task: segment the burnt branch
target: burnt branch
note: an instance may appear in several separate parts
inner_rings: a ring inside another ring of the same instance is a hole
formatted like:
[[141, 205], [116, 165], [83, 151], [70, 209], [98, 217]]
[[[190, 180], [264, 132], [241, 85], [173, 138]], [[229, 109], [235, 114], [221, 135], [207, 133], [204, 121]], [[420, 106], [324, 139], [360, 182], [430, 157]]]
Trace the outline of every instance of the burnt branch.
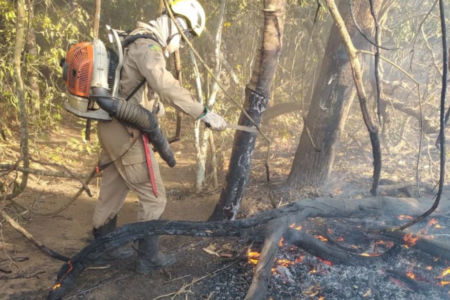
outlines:
[[[16, 170], [23, 173], [27, 173], [40, 176], [45, 176], [63, 178], [68, 178], [73, 179], [74, 177], [79, 178], [88, 178], [90, 174], [77, 174], [72, 172], [70, 173], [66, 171], [60, 172], [36, 169], [20, 167], [15, 164], [0, 164], [0, 170], [11, 171]], [[101, 174], [96, 174], [95, 177], [101, 177]]]
[[305, 232], [292, 229], [288, 229], [285, 235], [285, 241], [298, 247], [315, 256], [327, 261], [329, 261], [335, 264], [353, 265], [362, 266], [367, 266], [380, 260], [386, 260], [396, 255], [400, 252], [400, 248], [396, 245], [383, 254], [378, 256], [363, 256], [346, 251], [339, 248], [331, 246], [317, 239], [313, 236]]
[[3, 210], [2, 210], [0, 214], [12, 227], [18, 231], [38, 248], [46, 255], [52, 258], [63, 261], [68, 261], [69, 258], [49, 248], [36, 239], [26, 230], [12, 218]]
[[[49, 299], [60, 299], [70, 290], [76, 279], [101, 253], [141, 238], [146, 234], [155, 235], [177, 235], [207, 237], [222, 237], [265, 236], [266, 240], [265, 254], [261, 257], [256, 270], [261, 270], [260, 275], [254, 278], [259, 278], [256, 287], [260, 287], [267, 282], [265, 274], [270, 271], [274, 256], [278, 248], [279, 235], [293, 222], [300, 222], [308, 218], [317, 217], [338, 218], [359, 218], [363, 219], [372, 216], [387, 213], [393, 218], [408, 211], [410, 215], [419, 215], [430, 203], [433, 199], [396, 198], [390, 197], [368, 197], [370, 198], [352, 200], [348, 199], [328, 198], [306, 199], [300, 200], [275, 210], [263, 212], [251, 218], [232, 221], [212, 222], [164, 221], [151, 221], [128, 224], [123, 226], [114, 232], [93, 242], [82, 250], [63, 265], [58, 274], [56, 283], [49, 294]], [[450, 201], [445, 201], [436, 212], [442, 214], [450, 212]], [[450, 193], [444, 193], [446, 199], [450, 198]], [[249, 294], [247, 299], [258, 299]]]

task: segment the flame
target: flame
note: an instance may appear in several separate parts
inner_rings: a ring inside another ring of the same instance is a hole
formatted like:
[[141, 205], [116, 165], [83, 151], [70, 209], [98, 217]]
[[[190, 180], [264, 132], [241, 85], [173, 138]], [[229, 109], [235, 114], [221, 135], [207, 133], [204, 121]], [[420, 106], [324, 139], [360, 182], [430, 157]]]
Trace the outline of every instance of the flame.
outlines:
[[259, 256], [260, 258], [260, 253], [258, 252], [253, 252], [251, 251], [247, 253], [247, 255], [249, 263], [256, 265], [258, 262]]
[[315, 237], [323, 242], [327, 242], [329, 240], [323, 236], [319, 235], [315, 235], [317, 236]]
[[405, 276], [407, 276], [412, 279], [416, 279], [416, 275], [414, 273], [410, 272], [409, 272], [405, 274], [407, 275]]
[[435, 227], [437, 229], [441, 229], [446, 228], [438, 224], [436, 224]]
[[400, 220], [411, 220], [414, 218], [411, 216], [405, 215], [401, 215], [397, 218]]
[[403, 239], [405, 243], [406, 243], [410, 246], [414, 246], [417, 242], [419, 238], [418, 236], [414, 236], [413, 234], [406, 234]]
[[450, 267], [449, 267], [445, 269], [444, 269], [441, 274], [441, 275], [436, 278], [442, 278], [446, 276], [446, 275], [450, 275]]
[[441, 281], [440, 283], [442, 286], [449, 285], [450, 283], [450, 281]]
[[59, 283], [57, 284], [52, 287], [52, 291], [53, 291], [61, 287], [61, 284]]
[[322, 296], [317, 300], [325, 300], [325, 298], [326, 297]]
[[294, 223], [289, 226], [289, 227], [295, 230], [301, 230], [302, 228], [302, 226], [301, 225], [297, 226], [296, 225], [295, 223]]

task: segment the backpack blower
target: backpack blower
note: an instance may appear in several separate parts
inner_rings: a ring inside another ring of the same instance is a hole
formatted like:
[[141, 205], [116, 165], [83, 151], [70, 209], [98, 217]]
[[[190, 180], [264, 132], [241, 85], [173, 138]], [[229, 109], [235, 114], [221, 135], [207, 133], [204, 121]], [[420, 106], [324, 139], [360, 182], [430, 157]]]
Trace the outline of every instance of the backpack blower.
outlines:
[[115, 118], [125, 125], [138, 129], [147, 136], [154, 147], [161, 157], [170, 167], [174, 167], [176, 163], [173, 152], [165, 136], [159, 127], [156, 117], [149, 111], [140, 105], [128, 102], [118, 98], [120, 75], [123, 62], [123, 47], [118, 31], [107, 26], [108, 35], [113, 49], [107, 48], [101, 40], [95, 39], [91, 42], [82, 42], [75, 45], [68, 51], [66, 58], [60, 62], [63, 69], [63, 77], [66, 87], [68, 98], [64, 103], [64, 108], [71, 113], [81, 118], [107, 121]]

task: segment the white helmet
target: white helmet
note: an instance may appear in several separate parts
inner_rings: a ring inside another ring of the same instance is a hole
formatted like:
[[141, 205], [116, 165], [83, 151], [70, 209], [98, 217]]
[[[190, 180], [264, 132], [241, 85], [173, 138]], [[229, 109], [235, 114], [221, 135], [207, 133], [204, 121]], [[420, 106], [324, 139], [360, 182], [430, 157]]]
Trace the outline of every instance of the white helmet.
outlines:
[[170, 6], [175, 16], [181, 17], [185, 18], [193, 34], [199, 37], [203, 31], [205, 27], [206, 19], [205, 11], [201, 5], [197, 0], [174, 0]]

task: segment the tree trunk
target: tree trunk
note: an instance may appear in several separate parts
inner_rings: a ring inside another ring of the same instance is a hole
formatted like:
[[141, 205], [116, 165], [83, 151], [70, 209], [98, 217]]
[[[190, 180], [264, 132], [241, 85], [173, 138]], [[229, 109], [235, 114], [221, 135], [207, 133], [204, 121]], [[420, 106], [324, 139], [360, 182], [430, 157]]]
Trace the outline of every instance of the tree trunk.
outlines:
[[100, 16], [101, 12], [101, 0], [97, 0], [95, 1], [96, 5], [96, 8], [94, 17], [93, 34], [94, 39], [97, 39], [99, 35]]
[[[16, 32], [15, 47], [14, 51], [13, 64], [15, 84], [15, 89], [18, 100], [21, 135], [21, 156], [23, 160], [23, 168], [29, 168], [30, 164], [30, 160], [28, 142], [28, 116], [24, 85], [21, 70], [21, 56], [24, 49], [25, 35], [24, 25], [25, 23], [25, 4], [24, 0], [17, 0], [17, 11]], [[11, 194], [6, 196], [4, 199], [8, 200], [13, 198], [20, 194], [26, 187], [29, 173], [25, 172], [23, 174], [21, 183], [18, 190], [15, 191]]]
[[[337, 26], [333, 25], [318, 80], [314, 90], [312, 102], [306, 118], [296, 155], [287, 181], [290, 186], [297, 188], [308, 186], [319, 186], [328, 179], [333, 165], [335, 153], [335, 145], [340, 133], [341, 123], [344, 113], [351, 104], [352, 95], [354, 88], [353, 77], [350, 62], [338, 30]], [[351, 17], [350, 8], [346, 1], [342, 1], [339, 7], [347, 28], [357, 49], [369, 49], [370, 45], [358, 32]], [[364, 29], [369, 29], [373, 27], [373, 21], [370, 15], [369, 1], [356, 1], [354, 7], [354, 13], [357, 23]], [[375, 8], [377, 12], [383, 1], [375, 1]]]
[[[211, 147], [215, 148], [213, 134], [210, 130], [204, 130], [202, 139], [199, 141], [199, 145], [197, 151], [197, 177], [196, 188], [199, 193], [205, 186], [206, 170], [206, 164], [208, 148], [208, 144], [211, 144]], [[220, 49], [221, 45], [223, 21], [225, 15], [227, 0], [221, 0], [220, 8], [214, 40], [214, 61], [215, 59], [214, 75], [216, 78], [220, 78], [221, 67], [221, 63], [220, 59], [221, 53]], [[211, 111], [213, 111], [217, 95], [219, 91], [219, 87], [216, 81], [213, 81], [209, 90], [212, 93], [208, 93], [206, 104], [206, 107]], [[213, 161], [212, 165], [214, 181], [214, 186], [216, 189], [218, 185], [216, 163], [216, 156], [215, 151], [211, 151], [212, 161]]]
[[[38, 50], [37, 48], [35, 31], [33, 23], [34, 15], [34, 4], [32, 0], [27, 0], [28, 12], [28, 28], [26, 40], [25, 50], [27, 54], [28, 58], [27, 60], [31, 66], [36, 60], [38, 56]], [[37, 70], [34, 68], [30, 68], [30, 71], [28, 75], [28, 79], [29, 85], [31, 92], [31, 102], [33, 109], [33, 117], [40, 117], [40, 98], [39, 79]]]
[[[264, 30], [262, 44], [261, 48], [257, 51], [255, 61], [252, 77], [245, 91], [246, 96], [244, 106], [247, 112], [259, 126], [263, 114], [267, 106], [270, 95], [270, 88], [274, 77], [281, 53], [283, 31], [284, 25], [286, 0], [268, 0], [264, 2]], [[255, 145], [256, 137], [255, 133], [236, 131], [233, 146], [231, 157], [226, 178], [226, 183], [222, 191], [219, 202], [209, 220], [231, 219], [235, 219], [239, 209], [248, 180], [249, 176], [251, 161]], [[239, 119], [239, 125], [250, 126], [254, 125], [242, 112]]]

